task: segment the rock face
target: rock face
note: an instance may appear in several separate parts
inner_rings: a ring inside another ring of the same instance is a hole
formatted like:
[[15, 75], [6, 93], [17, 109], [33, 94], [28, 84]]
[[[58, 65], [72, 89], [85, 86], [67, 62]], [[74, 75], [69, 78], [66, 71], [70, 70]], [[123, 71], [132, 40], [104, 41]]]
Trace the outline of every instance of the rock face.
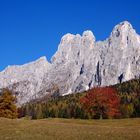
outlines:
[[0, 88], [7, 88], [7, 87], [17, 93], [18, 93], [17, 97], [18, 101], [18, 104], [22, 104], [29, 101], [30, 100], [36, 97], [38, 97], [36, 93], [41, 90], [42, 86], [42, 79], [43, 79], [46, 72], [47, 71], [49, 70], [50, 66], [50, 65], [47, 61], [45, 57], [41, 57], [41, 58], [34, 62], [29, 63], [21, 66], [8, 66], [4, 71], [0, 72]]
[[67, 34], [62, 37], [58, 50], [51, 60], [51, 63], [47, 62], [46, 58], [41, 58], [35, 62], [30, 63], [22, 66], [15, 66], [9, 67], [5, 70], [0, 73], [0, 88], [8, 87], [19, 93], [17, 97], [19, 104], [22, 104], [31, 100], [31, 99], [38, 98], [42, 97], [48, 93], [54, 86], [58, 88], [61, 95], [64, 95], [77, 92], [81, 92], [93, 87], [98, 86], [106, 86], [129, 80], [140, 76], [140, 37], [135, 31], [132, 26], [129, 22], [125, 21], [115, 26], [109, 38], [104, 41], [96, 41], [94, 36], [91, 31], [85, 31], [82, 36], [78, 34], [77, 35]]

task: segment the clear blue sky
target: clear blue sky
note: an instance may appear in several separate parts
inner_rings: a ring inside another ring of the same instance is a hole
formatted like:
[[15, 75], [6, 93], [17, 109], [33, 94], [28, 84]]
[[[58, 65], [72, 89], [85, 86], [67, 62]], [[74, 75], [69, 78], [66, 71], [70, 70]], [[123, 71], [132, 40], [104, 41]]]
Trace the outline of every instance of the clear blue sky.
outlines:
[[89, 29], [93, 31], [95, 36], [97, 40], [103, 40], [108, 37], [113, 27], [117, 24], [122, 21], [127, 20], [131, 23], [138, 33], [140, 33], [140, 0], [0, 0], [0, 70], [4, 69], [8, 65], [19, 64], [23, 64], [35, 60], [40, 57], [45, 55], [49, 61], [51, 57], [56, 51], [61, 38], [63, 35], [69, 32], [74, 34], [78, 33], [82, 34], [83, 31]]

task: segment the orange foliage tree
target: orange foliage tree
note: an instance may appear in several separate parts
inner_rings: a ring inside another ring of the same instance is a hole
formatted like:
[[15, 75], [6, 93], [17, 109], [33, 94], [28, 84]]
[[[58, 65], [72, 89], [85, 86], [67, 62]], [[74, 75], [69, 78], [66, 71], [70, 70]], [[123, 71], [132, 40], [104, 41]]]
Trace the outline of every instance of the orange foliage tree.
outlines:
[[16, 98], [13, 96], [11, 91], [7, 89], [3, 89], [0, 93], [0, 117], [11, 118], [12, 119], [17, 118], [17, 114], [18, 116], [17, 112], [17, 108], [15, 102], [16, 102]]
[[80, 101], [83, 107], [92, 117], [93, 118], [101, 118], [99, 119], [106, 118], [112, 118], [120, 116], [120, 110], [119, 112], [120, 103], [120, 99], [118, 95], [116, 90], [113, 88], [108, 87], [104, 87], [102, 88], [94, 88], [88, 91], [86, 95], [86, 96], [81, 98]]

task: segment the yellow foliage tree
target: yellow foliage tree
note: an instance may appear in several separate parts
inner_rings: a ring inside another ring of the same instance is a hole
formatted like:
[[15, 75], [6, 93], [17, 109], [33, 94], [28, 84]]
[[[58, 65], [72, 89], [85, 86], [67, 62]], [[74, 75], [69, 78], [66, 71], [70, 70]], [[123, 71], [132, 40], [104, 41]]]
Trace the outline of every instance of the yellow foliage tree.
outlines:
[[11, 91], [7, 89], [2, 89], [2, 91], [0, 93], [0, 117], [3, 117], [12, 119], [17, 118], [18, 114], [17, 112], [17, 108], [15, 103], [16, 101], [16, 97], [13, 96]]

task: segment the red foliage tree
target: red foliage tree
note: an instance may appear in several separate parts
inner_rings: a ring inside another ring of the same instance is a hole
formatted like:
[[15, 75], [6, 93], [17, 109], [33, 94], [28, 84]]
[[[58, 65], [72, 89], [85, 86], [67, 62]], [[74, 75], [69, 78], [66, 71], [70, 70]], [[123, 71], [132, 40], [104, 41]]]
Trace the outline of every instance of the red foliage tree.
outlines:
[[87, 92], [86, 96], [81, 98], [80, 101], [82, 104], [84, 109], [89, 112], [92, 117], [96, 117], [101, 119], [104, 118], [109, 118], [118, 117], [120, 114], [119, 108], [120, 104], [120, 99], [118, 95], [116, 90], [113, 88], [108, 87], [105, 87], [101, 88], [96, 88], [92, 89]]

